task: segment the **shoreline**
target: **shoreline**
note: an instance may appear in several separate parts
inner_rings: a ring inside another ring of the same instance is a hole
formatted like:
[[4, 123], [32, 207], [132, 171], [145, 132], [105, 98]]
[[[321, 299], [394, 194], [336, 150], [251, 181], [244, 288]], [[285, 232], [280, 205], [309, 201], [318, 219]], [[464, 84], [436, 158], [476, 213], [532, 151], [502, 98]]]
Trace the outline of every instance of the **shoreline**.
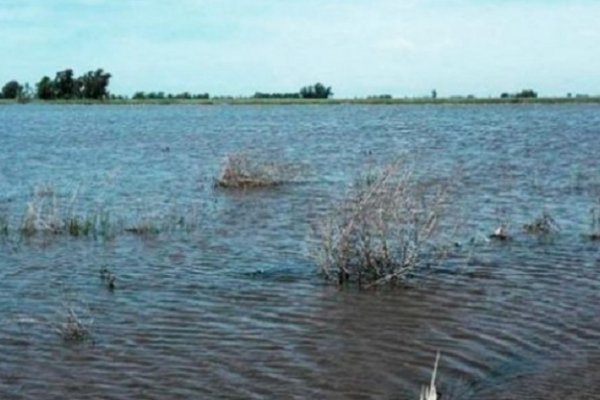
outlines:
[[374, 99], [361, 98], [355, 99], [274, 99], [240, 98], [189, 99], [120, 99], [98, 100], [85, 99], [63, 100], [43, 100], [35, 99], [23, 101], [8, 99], [0, 99], [0, 105], [20, 104], [71, 105], [196, 105], [200, 106], [221, 105], [354, 105], [478, 105], [513, 105], [517, 104], [532, 105], [565, 104], [600, 104], [600, 95], [580, 98], [553, 97], [537, 98], [442, 98], [435, 99], [429, 98], [408, 98]]

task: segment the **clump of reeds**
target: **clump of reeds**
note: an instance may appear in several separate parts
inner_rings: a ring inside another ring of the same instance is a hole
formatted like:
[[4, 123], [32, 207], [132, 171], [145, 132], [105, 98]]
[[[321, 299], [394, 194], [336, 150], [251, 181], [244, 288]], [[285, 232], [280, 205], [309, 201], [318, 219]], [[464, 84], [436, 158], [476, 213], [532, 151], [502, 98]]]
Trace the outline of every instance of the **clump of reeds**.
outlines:
[[341, 284], [353, 283], [365, 287], [395, 282], [424, 263], [424, 259], [433, 253], [435, 238], [440, 232], [440, 220], [444, 213], [448, 189], [447, 182], [441, 181], [426, 184], [419, 181], [414, 175], [410, 168], [403, 168], [398, 164], [393, 164], [384, 169], [381, 173], [371, 175], [355, 184], [344, 201], [336, 207], [333, 213], [316, 226], [314, 240], [321, 270], [325, 277], [336, 280]]
[[214, 187], [239, 189], [260, 188], [276, 186], [280, 185], [288, 180], [290, 169], [282, 163], [277, 163], [273, 161], [268, 161], [256, 154], [248, 152], [240, 152], [227, 155], [220, 173], [214, 182]]
[[531, 223], [525, 224], [523, 226], [524, 231], [531, 234], [544, 235], [551, 234], [560, 231], [560, 227], [548, 211], [544, 211], [540, 216], [534, 219]]
[[20, 231], [23, 236], [33, 236], [37, 234], [51, 234], [55, 235], [64, 234], [76, 237], [82, 236], [107, 237], [114, 234], [109, 213], [104, 211], [82, 215], [76, 214], [74, 205], [78, 194], [78, 189], [74, 192], [70, 200], [66, 205], [59, 200], [53, 187], [48, 184], [34, 188], [32, 197], [27, 204], [21, 223]]
[[27, 236], [31, 236], [39, 232], [44, 233], [60, 233], [64, 226], [64, 222], [61, 217], [57, 199], [53, 192], [45, 188], [35, 190], [32, 199], [28, 202], [21, 226], [21, 232]]
[[23, 217], [21, 227], [21, 233], [27, 236], [31, 236], [37, 233], [48, 233], [53, 234], [68, 233], [75, 236], [89, 233], [93, 224], [92, 220], [88, 218], [82, 218], [73, 214], [72, 209], [77, 196], [77, 190], [73, 195], [67, 210], [61, 206], [54, 189], [51, 185], [46, 184], [34, 187], [33, 195], [31, 199], [27, 204], [26, 210]]
[[124, 231], [130, 233], [144, 237], [154, 236], [159, 234], [161, 230], [159, 224], [149, 217], [144, 217], [132, 225], [125, 227]]
[[79, 318], [72, 307], [66, 307], [65, 320], [56, 330], [57, 332], [65, 342], [84, 342], [92, 339], [91, 328], [93, 323], [93, 319], [86, 321]]

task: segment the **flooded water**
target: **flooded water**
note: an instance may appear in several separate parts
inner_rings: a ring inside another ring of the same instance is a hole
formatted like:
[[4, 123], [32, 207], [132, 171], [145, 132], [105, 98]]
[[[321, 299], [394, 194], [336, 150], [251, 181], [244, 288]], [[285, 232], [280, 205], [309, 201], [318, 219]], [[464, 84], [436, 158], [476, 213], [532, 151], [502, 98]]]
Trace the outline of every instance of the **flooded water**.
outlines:
[[[589, 241], [591, 214], [600, 196], [600, 107], [595, 105], [405, 106], [25, 106], [0, 106], [0, 216], [8, 221], [9, 232], [0, 236], [0, 398], [5, 399], [147, 399], [240, 398], [415, 399], [430, 375], [436, 351], [440, 350], [439, 387], [445, 399], [600, 399], [600, 242]], [[460, 224], [454, 239], [459, 245], [445, 260], [394, 289], [371, 290], [341, 289], [322, 280], [310, 250], [311, 227], [324, 217], [360, 172], [396, 159], [410, 159], [422, 179], [455, 176], [460, 190], [451, 200]], [[191, 229], [174, 229], [144, 236], [124, 232], [104, 238], [39, 235], [24, 238], [18, 230], [34, 189], [52, 192], [52, 197], [80, 213], [102, 210], [124, 225], [143, 219], [158, 220], [173, 216], [195, 221]], [[303, 167], [301, 177], [273, 189], [247, 191], [213, 190], [212, 183], [226, 154], [243, 150]], [[81, 343], [65, 342], [57, 332], [71, 307], [89, 329], [92, 339]], [[542, 238], [522, 233], [520, 227], [545, 211], [560, 225], [559, 233]], [[514, 237], [509, 241], [491, 241], [486, 238], [500, 223], [507, 223]], [[99, 273], [104, 267], [116, 276], [116, 290], [108, 290]]]

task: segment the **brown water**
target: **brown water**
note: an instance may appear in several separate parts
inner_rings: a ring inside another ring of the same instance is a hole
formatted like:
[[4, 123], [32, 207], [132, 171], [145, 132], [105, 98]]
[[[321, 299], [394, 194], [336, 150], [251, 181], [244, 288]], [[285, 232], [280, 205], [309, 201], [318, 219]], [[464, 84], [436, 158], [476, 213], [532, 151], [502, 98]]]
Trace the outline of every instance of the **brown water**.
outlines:
[[[34, 185], [51, 182], [59, 198], [69, 199], [75, 187], [80, 187], [77, 209], [103, 208], [127, 222], [142, 216], [197, 211], [198, 227], [143, 238], [124, 233], [110, 240], [59, 236], [22, 239], [14, 229], [0, 240], [0, 399], [129, 398], [183, 399], [194, 398], [357, 398], [414, 399], [430, 375], [436, 351], [440, 350], [439, 387], [445, 399], [600, 399], [600, 290], [600, 243], [587, 240], [589, 213], [600, 188], [600, 114], [597, 106], [566, 106], [404, 107], [372, 106], [298, 107], [57, 107], [40, 106], [0, 107], [0, 215], [7, 215], [12, 228], [18, 225]], [[400, 157], [416, 160], [424, 180], [460, 171], [460, 193], [452, 203], [463, 224], [453, 240], [460, 243], [445, 261], [419, 273], [397, 289], [370, 291], [338, 288], [322, 281], [310, 253], [310, 226], [327, 214], [358, 172]], [[226, 153], [246, 148], [305, 167], [304, 176], [273, 190], [246, 192], [212, 190], [210, 183]], [[84, 321], [91, 320], [92, 341], [66, 344], [54, 330], [64, 321], [65, 305], [73, 307]], [[562, 227], [558, 234], [542, 239], [519, 232], [519, 227], [547, 209]], [[509, 242], [488, 241], [486, 236], [501, 222], [510, 222], [515, 237]], [[117, 289], [111, 293], [99, 277], [100, 267], [108, 267], [117, 277]]]

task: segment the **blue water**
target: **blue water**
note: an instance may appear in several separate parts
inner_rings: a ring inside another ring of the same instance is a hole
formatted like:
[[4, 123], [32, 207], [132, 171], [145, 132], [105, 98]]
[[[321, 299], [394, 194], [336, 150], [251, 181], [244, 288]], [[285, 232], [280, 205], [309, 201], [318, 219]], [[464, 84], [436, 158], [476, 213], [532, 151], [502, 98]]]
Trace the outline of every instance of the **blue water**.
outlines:
[[[440, 386], [446, 397], [470, 399], [600, 398], [600, 376], [594, 367], [600, 359], [600, 294], [600, 243], [588, 240], [592, 210], [600, 202], [600, 107], [593, 105], [397, 106], [75, 106], [16, 105], [0, 107], [0, 217], [8, 221], [9, 233], [0, 237], [0, 398], [324, 398], [416, 398], [421, 384], [427, 382], [437, 349], [441, 351]], [[311, 249], [311, 228], [328, 214], [358, 175], [399, 159], [409, 164], [419, 179], [449, 179], [456, 185], [452, 193], [453, 240], [461, 244], [446, 261], [399, 289], [373, 291], [341, 290], [320, 279]], [[156, 235], [139, 236], [121, 230], [106, 238], [41, 235], [25, 237], [18, 231], [28, 204], [41, 191], [62, 211], [82, 214], [106, 211], [115, 225], [129, 226], [149, 219], [169, 228]], [[227, 155], [241, 150], [268, 160], [302, 167], [299, 176], [274, 189], [237, 191], [212, 188]], [[89, 327], [94, 341], [66, 344], [57, 333], [70, 306]], [[560, 226], [559, 233], [543, 239], [523, 233], [521, 227], [546, 210]], [[507, 224], [514, 239], [504, 244], [486, 239], [499, 224]], [[112, 293], [100, 278], [100, 268], [108, 268], [118, 279]], [[183, 218], [194, 223], [184, 229], [171, 222]]]

